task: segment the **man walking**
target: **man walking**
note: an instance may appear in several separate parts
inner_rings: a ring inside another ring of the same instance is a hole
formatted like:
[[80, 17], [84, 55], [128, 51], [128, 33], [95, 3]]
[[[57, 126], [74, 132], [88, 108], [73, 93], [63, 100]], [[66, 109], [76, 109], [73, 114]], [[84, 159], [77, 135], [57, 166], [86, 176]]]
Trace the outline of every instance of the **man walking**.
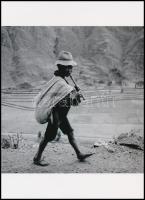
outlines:
[[[60, 53], [56, 62], [56, 65], [58, 69], [54, 73], [54, 78], [51, 83], [51, 87], [49, 85], [50, 91], [54, 91], [50, 99], [54, 96], [54, 92], [58, 98], [54, 99], [53, 102], [53, 107], [51, 107], [51, 111], [47, 118], [48, 125], [47, 126], [44, 136], [41, 141], [37, 152], [33, 159], [33, 163], [37, 165], [43, 166], [47, 166], [49, 164], [42, 160], [41, 161], [41, 157], [44, 150], [48, 142], [54, 140], [57, 134], [58, 127], [59, 128], [60, 128], [62, 132], [68, 136], [69, 143], [70, 143], [74, 150], [79, 160], [82, 161], [92, 155], [92, 153], [85, 154], [81, 153], [81, 152], [76, 142], [74, 135], [74, 131], [69, 122], [67, 115], [70, 109], [71, 105], [75, 106], [79, 105], [80, 101], [80, 94], [76, 91], [74, 87], [70, 86], [65, 78], [71, 75], [73, 67], [77, 65], [72, 56], [70, 52], [62, 51]], [[51, 88], [55, 88], [54, 90]], [[59, 97], [58, 97], [58, 93], [59, 93]], [[52, 102], [51, 100], [50, 100], [51, 104]], [[45, 95], [40, 95], [43, 96]]]

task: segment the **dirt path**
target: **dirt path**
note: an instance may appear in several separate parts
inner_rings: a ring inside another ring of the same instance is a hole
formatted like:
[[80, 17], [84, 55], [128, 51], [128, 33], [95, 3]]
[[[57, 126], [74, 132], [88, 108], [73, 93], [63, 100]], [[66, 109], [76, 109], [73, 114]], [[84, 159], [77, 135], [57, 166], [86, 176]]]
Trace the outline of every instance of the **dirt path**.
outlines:
[[54, 143], [49, 143], [45, 150], [43, 155], [46, 161], [50, 163], [48, 167], [42, 167], [34, 165], [32, 162], [33, 157], [37, 150], [38, 146], [38, 142], [34, 139], [29, 138], [25, 138], [21, 144], [19, 149], [12, 149], [10, 148], [6, 149], [2, 149], [2, 173], [143, 173], [143, 161], [144, 151], [140, 150], [132, 149], [128, 147], [120, 146], [116, 145], [112, 146], [115, 150], [113, 153], [108, 151], [104, 146], [94, 148], [92, 141], [88, 142], [79, 140], [80, 149], [84, 152], [94, 152], [95, 154], [84, 162], [79, 162], [76, 157], [75, 153], [65, 138], [61, 138], [60, 142]]

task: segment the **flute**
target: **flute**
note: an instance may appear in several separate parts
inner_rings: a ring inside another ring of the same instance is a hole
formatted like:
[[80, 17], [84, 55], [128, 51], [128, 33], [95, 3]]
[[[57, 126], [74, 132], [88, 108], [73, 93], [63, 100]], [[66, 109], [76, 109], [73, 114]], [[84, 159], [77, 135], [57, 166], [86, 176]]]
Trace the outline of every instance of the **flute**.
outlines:
[[[81, 90], [77, 85], [72, 76], [70, 74], [70, 77], [73, 82], [75, 86], [75, 88], [77, 92], [81, 91]], [[83, 99], [84, 101], [85, 99], [82, 93], [80, 95]]]

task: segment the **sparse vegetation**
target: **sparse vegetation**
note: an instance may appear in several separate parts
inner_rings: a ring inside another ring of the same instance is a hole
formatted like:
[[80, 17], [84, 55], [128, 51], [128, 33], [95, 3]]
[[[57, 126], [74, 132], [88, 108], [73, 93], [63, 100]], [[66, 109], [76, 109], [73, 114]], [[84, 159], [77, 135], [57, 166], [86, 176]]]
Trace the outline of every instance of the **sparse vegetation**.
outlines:
[[144, 88], [144, 81], [139, 81], [135, 83], [135, 88]]
[[107, 86], [111, 86], [112, 85], [112, 81], [108, 81]]
[[31, 89], [32, 87], [30, 83], [26, 82], [19, 84], [18, 87], [20, 89]]
[[22, 140], [22, 134], [17, 134], [19, 133], [12, 135], [3, 136], [1, 142], [1, 148], [6, 149], [8, 148], [17, 149], [19, 148], [19, 145]]
[[104, 84], [106, 82], [103, 80], [99, 80], [98, 83], [100, 84]]

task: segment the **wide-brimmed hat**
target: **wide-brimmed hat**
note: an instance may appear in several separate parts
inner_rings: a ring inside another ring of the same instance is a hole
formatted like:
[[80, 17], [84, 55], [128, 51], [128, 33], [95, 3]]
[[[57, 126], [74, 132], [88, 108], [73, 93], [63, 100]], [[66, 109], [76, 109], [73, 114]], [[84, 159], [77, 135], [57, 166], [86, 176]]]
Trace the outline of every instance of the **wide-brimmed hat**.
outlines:
[[71, 53], [66, 51], [61, 51], [58, 56], [58, 59], [55, 63], [55, 65], [59, 65], [58, 64], [66, 66], [71, 65], [72, 66], [76, 66], [77, 64], [73, 59], [73, 57]]

